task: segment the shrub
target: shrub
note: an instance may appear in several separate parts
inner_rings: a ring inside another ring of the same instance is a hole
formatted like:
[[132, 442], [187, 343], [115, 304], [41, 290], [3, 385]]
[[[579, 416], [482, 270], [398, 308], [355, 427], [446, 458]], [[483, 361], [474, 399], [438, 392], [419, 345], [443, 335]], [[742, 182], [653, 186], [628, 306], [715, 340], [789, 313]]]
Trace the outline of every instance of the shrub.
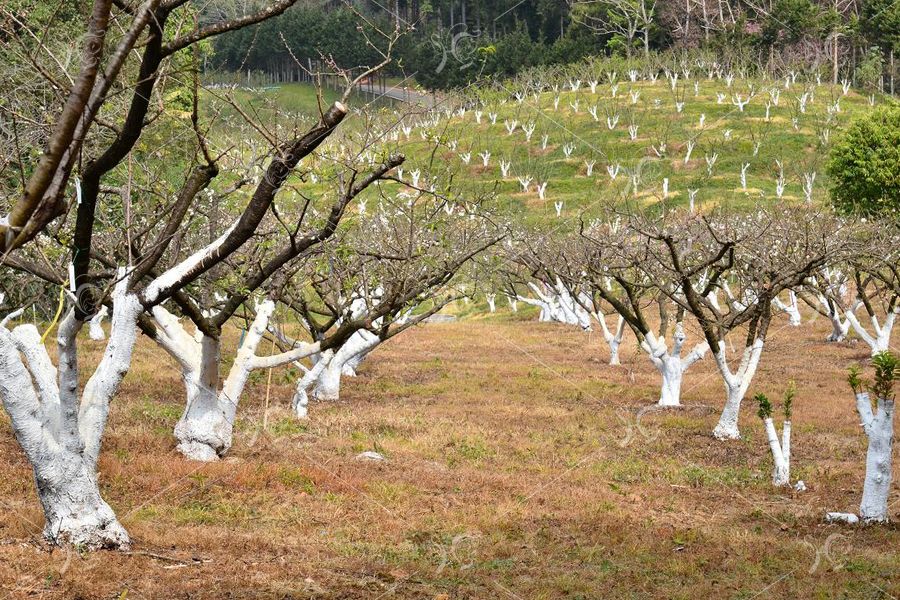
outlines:
[[900, 209], [900, 106], [894, 105], [880, 108], [851, 124], [846, 133], [832, 149], [829, 164], [829, 170], [833, 181], [831, 190], [832, 201], [837, 209], [844, 213], [865, 216], [887, 216], [896, 218]]

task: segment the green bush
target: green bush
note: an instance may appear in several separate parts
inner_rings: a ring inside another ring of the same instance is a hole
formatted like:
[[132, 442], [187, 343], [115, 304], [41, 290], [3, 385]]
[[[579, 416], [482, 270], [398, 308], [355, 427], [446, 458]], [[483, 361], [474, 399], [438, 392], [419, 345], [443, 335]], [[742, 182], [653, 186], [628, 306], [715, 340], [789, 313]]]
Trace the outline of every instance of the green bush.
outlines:
[[833, 181], [831, 191], [833, 204], [841, 213], [865, 216], [883, 216], [895, 218], [900, 214], [900, 106], [892, 105], [880, 108], [853, 123], [831, 151], [829, 169]]

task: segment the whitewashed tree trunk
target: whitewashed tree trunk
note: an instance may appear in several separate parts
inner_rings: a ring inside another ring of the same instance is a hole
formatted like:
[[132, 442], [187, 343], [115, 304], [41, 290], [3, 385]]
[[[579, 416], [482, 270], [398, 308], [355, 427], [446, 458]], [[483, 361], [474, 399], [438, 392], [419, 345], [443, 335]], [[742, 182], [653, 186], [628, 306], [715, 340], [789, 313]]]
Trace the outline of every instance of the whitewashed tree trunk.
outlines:
[[308, 393], [310, 388], [316, 383], [321, 373], [331, 360], [334, 354], [332, 350], [325, 350], [310, 370], [298, 362], [297, 366], [306, 371], [298, 381], [292, 401], [292, 407], [297, 417], [301, 419], [307, 419], [309, 399]]
[[220, 390], [219, 386], [220, 341], [199, 332], [192, 337], [175, 317], [159, 305], [152, 310], [157, 327], [156, 341], [180, 363], [186, 390], [186, 407], [175, 428], [175, 436], [178, 441], [178, 450], [189, 459], [201, 461], [215, 461], [229, 450], [233, 441], [233, 427], [241, 395], [251, 372], [256, 369], [272, 368], [304, 358], [319, 351], [319, 344], [302, 344], [288, 352], [269, 357], [255, 356], [275, 307], [272, 301], [264, 301], [256, 306], [256, 315], [239, 348], [233, 365]]
[[862, 324], [855, 314], [855, 309], [860, 304], [858, 303], [852, 308], [847, 310], [845, 315], [857, 335], [869, 345], [873, 356], [879, 353], [890, 349], [890, 343], [892, 332], [897, 316], [900, 315], [900, 304], [894, 310], [887, 314], [882, 325], [877, 316], [871, 315], [870, 319], [872, 326], [872, 332], [869, 332]]
[[650, 359], [662, 376], [662, 384], [658, 405], [666, 407], [681, 406], [680, 397], [683, 378], [686, 371], [696, 362], [704, 357], [708, 349], [708, 344], [704, 342], [696, 346], [687, 357], [682, 358], [681, 354], [686, 337], [683, 327], [679, 322], [676, 326], [673, 338], [673, 349], [669, 351], [664, 341], [650, 334], [646, 338], [642, 346], [648, 353]]
[[760, 359], [764, 344], [762, 339], [757, 338], [752, 345], [745, 348], [741, 362], [736, 372], [732, 373], [729, 367], [724, 342], [719, 344], [719, 351], [716, 355], [716, 363], [724, 382], [726, 391], [726, 403], [720, 419], [713, 432], [713, 436], [718, 440], [736, 439], [740, 438], [738, 423], [741, 403], [753, 378]]
[[849, 331], [851, 324], [849, 319], [843, 318], [842, 320], [840, 311], [836, 310], [830, 312], [829, 318], [833, 328], [831, 333], [826, 339], [827, 342], [840, 342], [845, 340]]
[[778, 309], [783, 311], [789, 315], [789, 322], [791, 326], [800, 326], [802, 322], [802, 316], [799, 309], [798, 300], [796, 294], [793, 290], [789, 290], [789, 301], [786, 303], [777, 297], [773, 299], [773, 303]]
[[120, 282], [116, 285], [110, 337], [101, 361], [79, 397], [79, 376], [77, 360], [77, 336], [83, 325], [70, 311], [60, 324], [57, 336], [59, 370], [54, 366], [36, 328], [29, 324], [17, 327], [11, 332], [0, 326], [0, 398], [11, 419], [14, 432], [33, 469], [37, 490], [46, 518], [44, 536], [53, 543], [70, 543], [88, 549], [108, 548], [126, 549], [131, 541], [107, 503], [101, 498], [97, 478], [97, 462], [110, 402], [129, 367], [136, 336], [136, 324], [143, 307], [137, 298], [127, 292], [128, 278], [120, 271]]
[[382, 342], [378, 336], [367, 331], [359, 331], [347, 340], [328, 362], [326, 366], [321, 370], [315, 385], [314, 394], [315, 399], [321, 401], [337, 401], [340, 397], [341, 377], [345, 366], [348, 362], [361, 355], [366, 355]]
[[774, 486], [784, 486], [789, 485], [790, 475], [790, 437], [791, 425], [790, 421], [785, 421], [783, 427], [783, 432], [782, 441], [779, 442], [776, 428], [773, 420], [770, 416], [763, 420], [774, 463], [772, 480]]
[[868, 392], [862, 392], [856, 395], [857, 410], [861, 419], [861, 423], [869, 441], [866, 460], [866, 472], [860, 511], [860, 516], [864, 522], [887, 522], [889, 518], [888, 503], [892, 478], [892, 452], [894, 400], [878, 398], [876, 410], [874, 414]]

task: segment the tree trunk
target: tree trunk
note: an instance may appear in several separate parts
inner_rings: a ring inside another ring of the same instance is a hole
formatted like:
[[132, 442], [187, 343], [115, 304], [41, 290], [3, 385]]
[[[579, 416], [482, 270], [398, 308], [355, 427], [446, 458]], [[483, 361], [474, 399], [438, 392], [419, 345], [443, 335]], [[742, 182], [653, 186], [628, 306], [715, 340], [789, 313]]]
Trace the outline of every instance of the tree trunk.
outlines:
[[680, 406], [680, 396], [683, 377], [683, 370], [680, 357], [666, 356], [659, 360], [658, 369], [662, 376], [662, 383], [661, 394], [657, 405], [668, 407]]
[[230, 448], [232, 441], [233, 422], [229, 420], [215, 388], [195, 381], [186, 384], [188, 389], [187, 404], [184, 412], [176, 425], [174, 433], [178, 443], [177, 449], [188, 459], [208, 462], [217, 460]]
[[857, 397], [857, 409], [869, 441], [866, 460], [866, 472], [860, 511], [860, 516], [865, 523], [886, 522], [890, 519], [888, 503], [892, 477], [892, 453], [894, 400], [878, 398], [877, 411], [873, 414], [868, 393], [859, 393]]
[[[772, 481], [774, 486], [781, 487], [789, 484], [789, 464], [778, 438], [777, 432], [772, 418], [768, 417], [764, 419], [764, 423], [774, 463]], [[790, 423], [785, 421], [785, 432], [790, 432]], [[789, 441], [789, 433], [786, 433], [785, 441]]]
[[727, 397], [724, 409], [720, 417], [720, 419], [713, 432], [713, 436], [717, 439], [721, 440], [734, 439], [740, 439], [740, 435], [738, 423], [740, 407], [744, 394], [742, 390], [738, 387], [733, 387], [726, 384]]
[[222, 404], [218, 390], [219, 382], [220, 340], [204, 335], [201, 340], [198, 360], [192, 360], [188, 366], [183, 369], [183, 379], [185, 384], [187, 397], [185, 409], [175, 428], [174, 434], [178, 442], [178, 450], [187, 458], [200, 461], [215, 461], [231, 447], [232, 439], [233, 419], [229, 419], [230, 412]]
[[732, 374], [728, 366], [724, 344], [720, 342], [718, 351], [716, 355], [716, 363], [724, 382], [727, 396], [725, 405], [719, 421], [713, 432], [713, 436], [719, 440], [740, 439], [740, 433], [738, 427], [738, 422], [741, 403], [752, 380], [759, 363], [764, 345], [764, 339], [757, 338], [752, 345], [745, 347], [741, 362], [736, 373]]
[[613, 337], [608, 341], [608, 345], [610, 350], [610, 357], [609, 366], [616, 366], [621, 365], [619, 354], [619, 350], [621, 343], [621, 337]]
[[338, 360], [337, 356], [329, 361], [328, 365], [323, 369], [316, 382], [316, 386], [314, 392], [314, 397], [320, 401], [335, 401], [339, 400], [341, 379], [343, 365], [343, 361]]
[[836, 311], [831, 314], [830, 319], [833, 329], [832, 333], [826, 338], [826, 342], [840, 342], [846, 339], [847, 334], [849, 330], [850, 324], [849, 320], [842, 320], [839, 312]]
[[67, 543], [90, 550], [105, 549], [128, 549], [130, 541], [127, 533], [108, 504], [101, 497], [95, 473], [81, 455], [64, 450], [60, 450], [44, 457], [47, 463], [34, 465], [34, 471], [37, 490], [46, 518], [44, 537], [57, 544]]

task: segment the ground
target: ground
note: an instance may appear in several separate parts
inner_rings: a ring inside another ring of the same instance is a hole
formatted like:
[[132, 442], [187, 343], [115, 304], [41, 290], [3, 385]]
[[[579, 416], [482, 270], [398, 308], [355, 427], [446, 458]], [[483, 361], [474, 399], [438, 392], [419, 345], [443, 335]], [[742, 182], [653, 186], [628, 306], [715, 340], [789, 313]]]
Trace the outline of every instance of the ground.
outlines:
[[[809, 489], [802, 493], [772, 489], [770, 456], [761, 423], [749, 401], [741, 414], [742, 441], [720, 443], [710, 438], [725, 392], [711, 360], [697, 364], [685, 379], [684, 410], [647, 411], [658, 396], [658, 375], [630, 341], [623, 345], [623, 367], [608, 367], [601, 338], [560, 325], [539, 324], [520, 314], [423, 326], [402, 335], [374, 353], [355, 380], [346, 380], [341, 403], [313, 405], [309, 422], [299, 423], [286, 408], [292, 390], [284, 371], [256, 374], [243, 401], [234, 449], [227, 460], [214, 464], [193, 464], [176, 454], [171, 431], [182, 407], [183, 390], [175, 365], [144, 339], [113, 408], [100, 466], [102, 491], [134, 539], [131, 554], [50, 550], [40, 542], [42, 519], [29, 469], [4, 415], [0, 419], [0, 598], [836, 598], [888, 598], [900, 596], [900, 533], [897, 526], [852, 528], [822, 523], [826, 510], [856, 511], [863, 481], [865, 442], [844, 377], [846, 366], [868, 358], [864, 344], [825, 344], [828, 324], [823, 317], [793, 329], [780, 318], [751, 390], [779, 397], [789, 379], [796, 379], [792, 480], [803, 479]], [[362, 462], [353, 458], [366, 449], [383, 453], [387, 462]], [[900, 495], [895, 488], [890, 512], [900, 521]]]

